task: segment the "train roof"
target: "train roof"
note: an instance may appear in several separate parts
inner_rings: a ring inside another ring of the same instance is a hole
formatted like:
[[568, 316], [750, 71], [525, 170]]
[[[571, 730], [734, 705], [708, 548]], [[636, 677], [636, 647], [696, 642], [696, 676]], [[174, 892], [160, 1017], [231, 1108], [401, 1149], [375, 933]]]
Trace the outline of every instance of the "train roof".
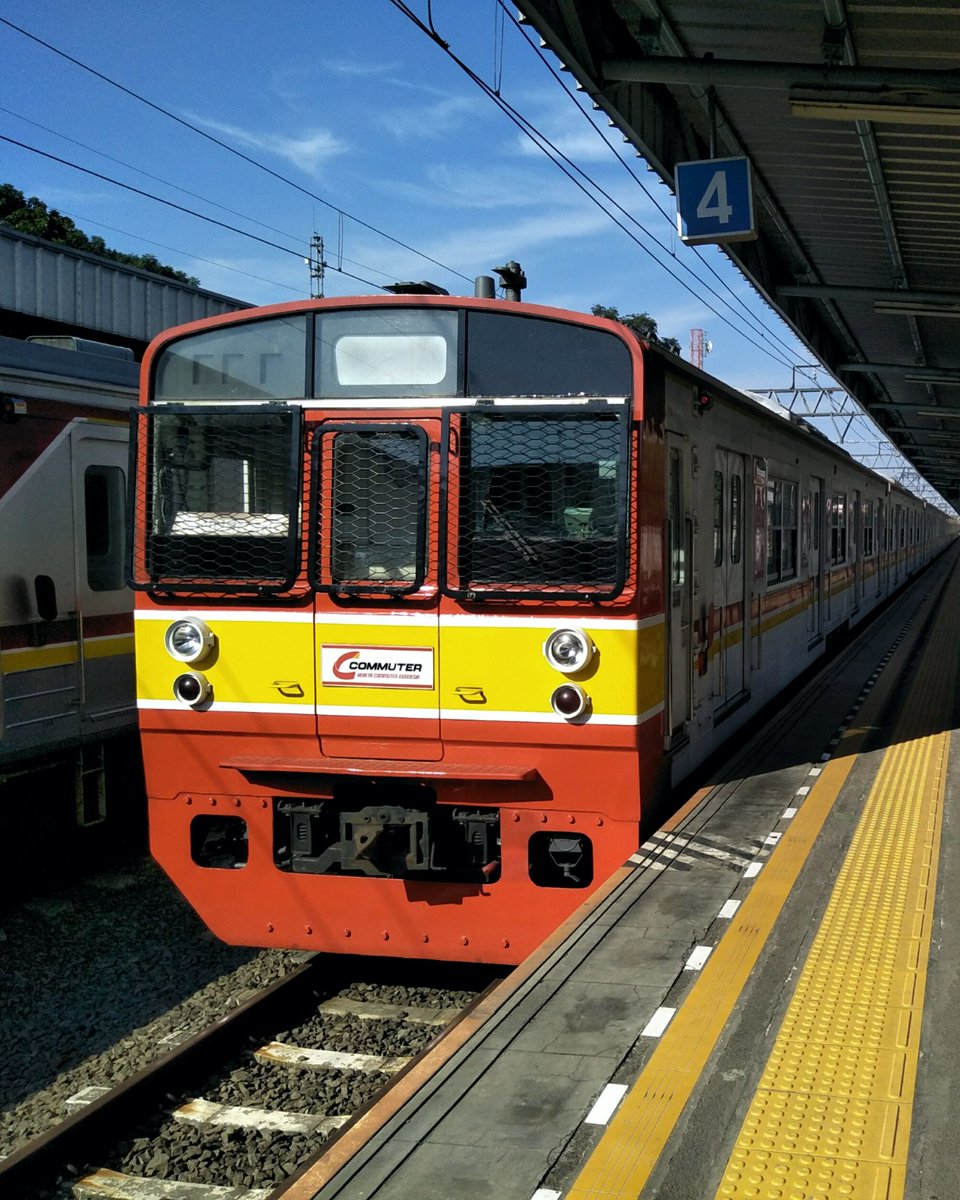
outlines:
[[84, 349], [70, 349], [0, 336], [0, 386], [7, 391], [11, 385], [11, 377], [26, 372], [32, 377], [53, 376], [135, 390], [138, 386], [139, 364], [135, 361]]

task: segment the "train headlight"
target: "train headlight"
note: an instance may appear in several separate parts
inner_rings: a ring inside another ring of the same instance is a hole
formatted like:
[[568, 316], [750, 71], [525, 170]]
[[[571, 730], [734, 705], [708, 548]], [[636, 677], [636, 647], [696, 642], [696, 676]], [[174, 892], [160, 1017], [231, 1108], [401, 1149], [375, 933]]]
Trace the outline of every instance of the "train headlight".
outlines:
[[556, 688], [551, 697], [551, 707], [556, 714], [569, 721], [584, 715], [590, 709], [590, 699], [583, 689], [574, 684], [566, 684]]
[[593, 657], [595, 647], [589, 636], [580, 629], [567, 627], [555, 630], [547, 639], [543, 647], [544, 655], [552, 667], [566, 674], [578, 672], [587, 666]]
[[173, 692], [176, 699], [187, 707], [196, 708], [205, 702], [212, 694], [212, 689], [208, 679], [203, 675], [197, 672], [188, 672], [178, 676], [175, 680], [173, 686]]
[[175, 621], [167, 629], [164, 638], [164, 642], [167, 652], [177, 661], [188, 663], [199, 662], [207, 656], [215, 645], [215, 635], [206, 623], [196, 618], [188, 618]]

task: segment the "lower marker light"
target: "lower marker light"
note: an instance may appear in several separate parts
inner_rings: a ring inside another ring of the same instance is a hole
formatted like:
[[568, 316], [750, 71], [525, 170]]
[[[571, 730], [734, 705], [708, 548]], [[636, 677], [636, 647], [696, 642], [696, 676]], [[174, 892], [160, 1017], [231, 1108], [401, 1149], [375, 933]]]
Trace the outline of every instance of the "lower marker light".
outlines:
[[176, 700], [189, 707], [196, 707], [205, 701], [211, 694], [211, 687], [209, 681], [202, 674], [195, 672], [189, 672], [180, 675], [174, 680], [173, 691]]
[[558, 715], [569, 720], [582, 715], [587, 709], [589, 705], [589, 699], [583, 689], [573, 684], [566, 684], [556, 688], [551, 697], [551, 706]]

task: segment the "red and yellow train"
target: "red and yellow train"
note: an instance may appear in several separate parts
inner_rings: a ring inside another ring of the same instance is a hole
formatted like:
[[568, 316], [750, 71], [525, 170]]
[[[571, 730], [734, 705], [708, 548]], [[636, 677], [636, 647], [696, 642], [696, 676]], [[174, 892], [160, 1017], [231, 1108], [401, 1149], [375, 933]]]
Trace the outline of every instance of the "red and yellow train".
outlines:
[[138, 694], [154, 854], [213, 931], [231, 943], [511, 964], [520, 960], [637, 849], [641, 822], [669, 782], [687, 773], [821, 653], [830, 633], [852, 625], [943, 548], [952, 531], [944, 515], [863, 468], [828, 442], [606, 320], [499, 299], [399, 294], [284, 304], [199, 322], [163, 333], [146, 354], [132, 447]]

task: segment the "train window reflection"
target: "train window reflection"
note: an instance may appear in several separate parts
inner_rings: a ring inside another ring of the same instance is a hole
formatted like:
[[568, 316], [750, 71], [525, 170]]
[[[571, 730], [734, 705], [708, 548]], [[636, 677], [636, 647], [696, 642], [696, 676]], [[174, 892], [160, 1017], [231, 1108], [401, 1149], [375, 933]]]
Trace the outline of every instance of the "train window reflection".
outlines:
[[108, 591], [119, 590], [124, 586], [123, 573], [125, 514], [125, 497], [124, 474], [121, 468], [109, 466], [91, 466], [85, 470], [84, 480], [85, 534], [87, 561], [87, 582], [92, 591]]
[[730, 479], [730, 559], [732, 563], [737, 564], [741, 561], [742, 551], [742, 476], [734, 474]]
[[155, 375], [155, 399], [160, 400], [196, 401], [296, 399], [305, 395], [306, 316], [252, 321], [187, 337], [171, 344], [158, 357]]
[[797, 483], [780, 480], [769, 480], [767, 486], [767, 582], [774, 582], [795, 577], [797, 564]]
[[465, 416], [461, 425], [459, 545], [458, 562], [461, 581], [482, 585], [504, 584], [519, 587], [560, 587], [603, 592], [622, 586], [625, 533], [623, 421], [618, 413], [569, 417]]
[[724, 477], [722, 471], [714, 471], [714, 509], [713, 532], [713, 558], [714, 566], [722, 566], [724, 553], [723, 538], [724, 506]]

